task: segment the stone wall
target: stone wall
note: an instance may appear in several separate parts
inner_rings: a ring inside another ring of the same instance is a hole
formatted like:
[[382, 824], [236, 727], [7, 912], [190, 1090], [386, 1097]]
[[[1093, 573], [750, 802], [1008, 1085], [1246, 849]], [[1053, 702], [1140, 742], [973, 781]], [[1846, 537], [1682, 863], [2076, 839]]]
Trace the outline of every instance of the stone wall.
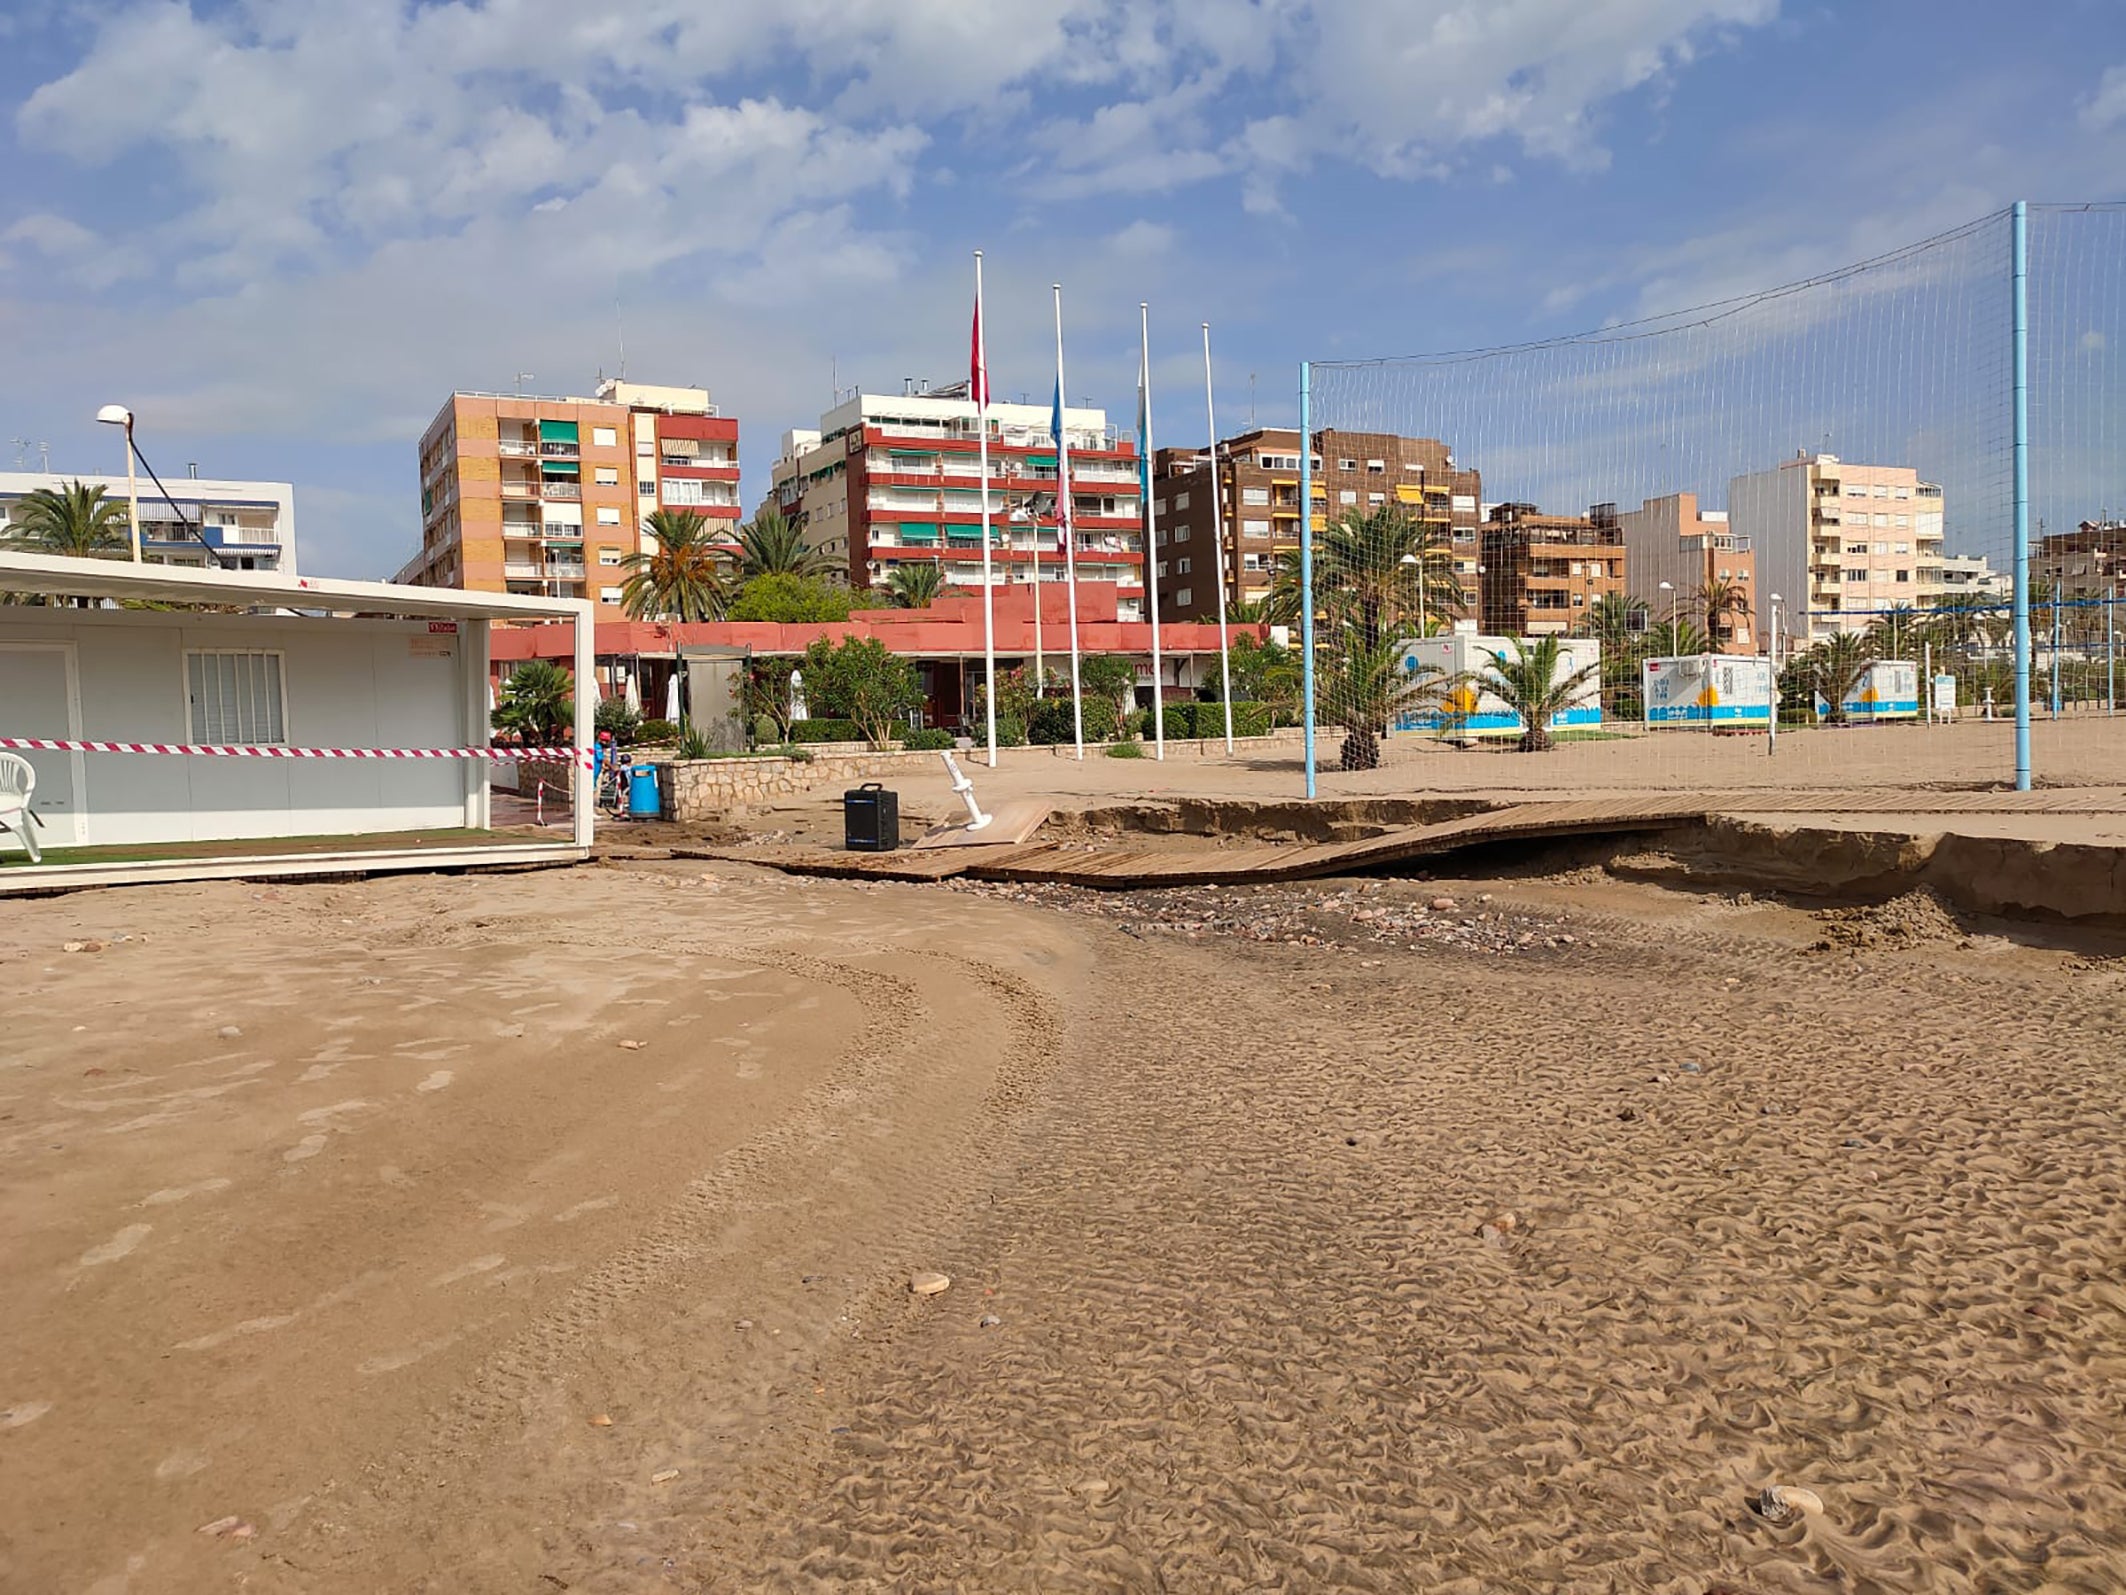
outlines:
[[943, 778], [943, 766], [936, 752], [876, 752], [860, 746], [831, 748], [821, 746], [808, 763], [779, 756], [745, 757], [671, 763], [673, 819], [681, 822], [700, 821], [738, 807], [768, 804], [822, 787], [850, 787], [862, 781], [925, 773]]

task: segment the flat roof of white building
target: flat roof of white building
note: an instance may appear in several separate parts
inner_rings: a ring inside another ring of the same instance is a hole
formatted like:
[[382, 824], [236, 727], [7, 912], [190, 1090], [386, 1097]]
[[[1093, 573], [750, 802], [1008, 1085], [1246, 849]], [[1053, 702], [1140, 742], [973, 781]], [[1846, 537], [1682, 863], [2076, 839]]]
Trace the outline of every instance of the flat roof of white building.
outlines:
[[347, 579], [293, 576], [281, 573], [136, 563], [128, 559], [85, 558], [0, 550], [0, 592], [244, 608], [257, 607], [399, 616], [413, 618], [513, 620], [555, 618], [590, 623], [595, 607], [588, 599], [469, 591]]

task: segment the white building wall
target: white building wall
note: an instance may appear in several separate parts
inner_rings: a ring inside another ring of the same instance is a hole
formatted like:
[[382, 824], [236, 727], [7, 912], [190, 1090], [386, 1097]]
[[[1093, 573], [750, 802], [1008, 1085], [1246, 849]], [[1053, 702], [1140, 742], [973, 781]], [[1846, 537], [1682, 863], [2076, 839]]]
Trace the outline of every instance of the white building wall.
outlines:
[[[458, 622], [456, 631], [431, 630], [432, 622], [9, 607], [0, 608], [0, 735], [62, 735], [112, 741], [185, 742], [193, 740], [185, 655], [190, 649], [278, 651], [282, 657], [286, 744], [295, 746], [423, 748], [486, 743], [483, 622]], [[41, 837], [50, 846], [382, 833], [486, 824], [486, 765], [469, 760], [329, 760], [37, 752], [26, 755], [39, 772], [35, 807], [49, 822]], [[71, 681], [70, 703], [56, 702], [53, 683]], [[52, 669], [56, 650], [67, 663], [63, 675]]]
[[[163, 478], [170, 495], [166, 501], [144, 470], [137, 474], [136, 485], [144, 538], [162, 539], [167, 546], [147, 548], [147, 557], [153, 562], [207, 563], [203, 549], [177, 526], [177, 514], [212, 540], [219, 539], [230, 555], [254, 559], [255, 567], [289, 575], [297, 574], [293, 487], [289, 483], [188, 477]], [[104, 489], [106, 498], [124, 508], [127, 503], [127, 477], [120, 474], [0, 472], [0, 523], [19, 518], [21, 500], [39, 489], [59, 490], [77, 480]]]
[[1810, 606], [1810, 474], [1805, 461], [1795, 461], [1779, 468], [1734, 478], [1729, 482], [1727, 515], [1731, 532], [1749, 538], [1754, 552], [1760, 624], [1769, 625], [1770, 594], [1782, 595], [1781, 629], [1789, 637], [1804, 634], [1804, 613]]

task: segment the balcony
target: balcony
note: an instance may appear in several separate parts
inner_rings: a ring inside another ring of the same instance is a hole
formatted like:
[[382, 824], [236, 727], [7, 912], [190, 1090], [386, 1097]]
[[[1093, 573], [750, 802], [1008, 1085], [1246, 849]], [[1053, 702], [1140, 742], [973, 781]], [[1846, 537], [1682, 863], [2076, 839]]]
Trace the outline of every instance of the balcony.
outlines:
[[549, 561], [544, 568], [546, 577], [551, 580], [583, 580], [586, 575], [586, 566], [582, 563], [557, 562]]
[[536, 499], [539, 495], [539, 487], [537, 483], [522, 481], [505, 481], [500, 483], [501, 496], [506, 499]]
[[500, 456], [515, 458], [528, 458], [537, 456], [538, 446], [531, 442], [522, 440], [500, 439], [497, 446]]
[[503, 524], [503, 535], [507, 538], [539, 538], [545, 529], [539, 521], [512, 520], [504, 519]]
[[535, 582], [541, 579], [544, 567], [534, 562], [520, 561], [505, 561], [504, 572], [505, 578], [510, 581]]
[[538, 454], [541, 459], [570, 460], [580, 459], [580, 445], [574, 442], [552, 441], [542, 441], [538, 446]]
[[[541, 493], [544, 499], [551, 501], [578, 501], [581, 497], [581, 483], [573, 481], [548, 481], [542, 485]], [[509, 496], [505, 484], [505, 496]]]

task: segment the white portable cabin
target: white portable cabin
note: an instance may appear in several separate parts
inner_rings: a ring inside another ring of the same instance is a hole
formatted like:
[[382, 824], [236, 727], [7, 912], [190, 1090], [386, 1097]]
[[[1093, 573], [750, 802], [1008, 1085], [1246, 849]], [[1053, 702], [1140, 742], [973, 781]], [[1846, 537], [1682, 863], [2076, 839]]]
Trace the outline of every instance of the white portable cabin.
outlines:
[[[1867, 665], [1844, 702], [1848, 723], [1872, 723], [1916, 720], [1920, 715], [1919, 666], [1912, 661], [1880, 660]], [[1827, 717], [1827, 705], [1819, 694], [1814, 705], [1819, 719]]]
[[[1478, 737], [1518, 737], [1523, 729], [1519, 716], [1492, 693], [1469, 685], [1454, 686], [1449, 706], [1430, 705], [1398, 717], [1391, 730], [1398, 732], [1448, 731]], [[1405, 671], [1420, 671], [1428, 666], [1442, 674], [1434, 679], [1449, 683], [1494, 669], [1494, 653], [1516, 660], [1524, 643], [1519, 640], [1458, 631], [1404, 642], [1402, 656]], [[1596, 668], [1552, 722], [1553, 730], [1601, 725], [1600, 643], [1593, 639], [1559, 637], [1558, 663], [1552, 680], [1562, 680], [1589, 666]]]
[[1770, 661], [1762, 656], [1710, 654], [1648, 658], [1641, 665], [1644, 718], [1653, 728], [1766, 729], [1770, 724], [1772, 679]]
[[[19, 836], [0, 833], [0, 892], [136, 880], [320, 873], [501, 863], [566, 862], [587, 856], [592, 821], [587, 782], [579, 781], [569, 839], [490, 834], [489, 761], [462, 753], [489, 745], [488, 634], [493, 620], [574, 622], [576, 745], [586, 744], [593, 712], [592, 612], [588, 602], [0, 551], [0, 591], [50, 600], [0, 604], [0, 740], [238, 749], [221, 754], [4, 746], [35, 770], [36, 837], [42, 849], [124, 848], [125, 857], [28, 864]], [[439, 832], [418, 849], [399, 842], [363, 848], [361, 838]], [[330, 839], [330, 845], [275, 849], [274, 839]], [[105, 608], [106, 601], [186, 607]]]

